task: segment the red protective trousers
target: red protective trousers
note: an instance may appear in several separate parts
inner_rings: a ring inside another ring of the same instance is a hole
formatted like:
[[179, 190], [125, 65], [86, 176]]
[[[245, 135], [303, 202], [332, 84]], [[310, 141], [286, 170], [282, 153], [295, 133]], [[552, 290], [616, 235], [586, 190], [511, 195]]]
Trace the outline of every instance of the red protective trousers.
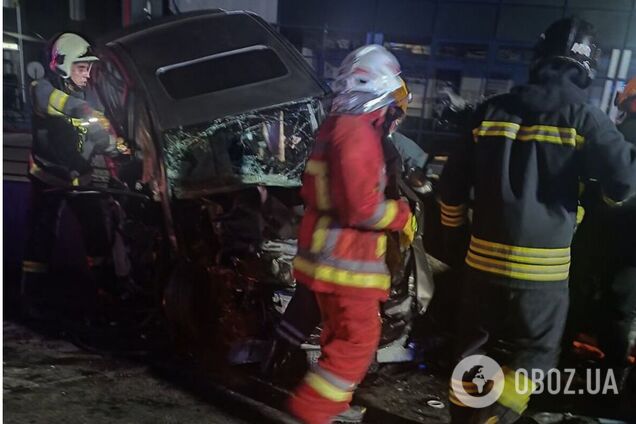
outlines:
[[381, 327], [379, 312], [380, 302], [375, 299], [368, 299], [329, 293], [315, 293], [320, 308], [323, 326], [321, 337], [321, 355], [317, 365], [310, 370], [301, 384], [296, 390], [289, 403], [290, 412], [296, 417], [306, 424], [329, 424], [332, 418], [348, 409], [353, 392], [364, 377], [371, 363], [379, 342]]

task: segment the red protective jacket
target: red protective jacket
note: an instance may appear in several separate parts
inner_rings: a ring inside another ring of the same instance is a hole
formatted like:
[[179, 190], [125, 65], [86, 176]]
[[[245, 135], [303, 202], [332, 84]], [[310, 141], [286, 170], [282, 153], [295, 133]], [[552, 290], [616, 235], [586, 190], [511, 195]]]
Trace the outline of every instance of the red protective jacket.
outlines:
[[386, 231], [401, 231], [412, 215], [406, 202], [385, 199], [384, 192], [386, 183], [385, 164], [381, 143], [383, 132], [382, 126], [384, 118], [381, 110], [372, 113], [361, 115], [330, 115], [318, 131], [316, 143], [305, 169], [301, 194], [305, 204], [305, 215], [299, 229], [299, 251], [294, 263], [294, 272], [297, 280], [316, 292], [345, 294], [386, 300], [390, 285], [390, 276], [385, 262], [386, 242]]

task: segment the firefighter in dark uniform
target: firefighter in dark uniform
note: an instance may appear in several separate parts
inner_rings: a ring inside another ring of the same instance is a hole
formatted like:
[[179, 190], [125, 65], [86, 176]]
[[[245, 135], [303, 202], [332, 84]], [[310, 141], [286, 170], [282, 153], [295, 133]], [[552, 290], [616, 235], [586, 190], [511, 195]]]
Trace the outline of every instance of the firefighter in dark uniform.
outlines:
[[[477, 108], [472, 125], [472, 132], [459, 150], [450, 156], [441, 180], [441, 220], [447, 232], [463, 232], [472, 191], [473, 199], [470, 245], [466, 257], [466, 275], [460, 303], [458, 356], [462, 358], [475, 354], [487, 354], [503, 367], [503, 391], [496, 402], [485, 408], [470, 408], [462, 399], [482, 392], [468, 372], [458, 381], [451, 380], [450, 398], [452, 423], [507, 423], [516, 421], [525, 409], [531, 392], [515, 390], [515, 369], [539, 369], [545, 372], [556, 366], [568, 308], [568, 281], [570, 262], [570, 247], [576, 223], [579, 181], [593, 178], [599, 181], [607, 198], [620, 203], [636, 192], [636, 149], [628, 143], [604, 113], [586, 102], [586, 89], [593, 79], [599, 51], [592, 25], [575, 17], [554, 22], [542, 35], [536, 47], [528, 84], [514, 88], [510, 93], [491, 98]], [[533, 387], [533, 381], [518, 382]]]
[[[618, 208], [611, 202], [602, 212], [601, 229], [606, 233], [609, 242], [602, 253], [606, 258], [610, 274], [606, 281], [602, 281], [602, 310], [603, 316], [600, 322], [601, 326], [598, 330], [598, 337], [601, 350], [605, 353], [604, 364], [615, 372], [620, 385], [625, 382], [629, 368], [628, 357], [634, 343], [634, 334], [636, 327], [636, 198], [631, 198]], [[636, 78], [633, 78], [616, 98], [616, 105], [621, 113], [617, 127], [627, 141], [636, 146]]]
[[[97, 180], [108, 180], [108, 170], [102, 165], [102, 174], [95, 173], [95, 164], [106, 155], [115, 155], [117, 140], [108, 122], [101, 112], [101, 105], [94, 91], [88, 88], [92, 65], [99, 60], [91, 51], [89, 43], [77, 34], [63, 33], [51, 42], [49, 72], [45, 78], [33, 82], [31, 86], [31, 97], [33, 108], [33, 141], [29, 173], [32, 184], [32, 206], [28, 240], [23, 265], [21, 295], [24, 311], [27, 317], [40, 318], [51, 309], [50, 297], [54, 293], [48, 278], [49, 264], [58, 235], [61, 212], [64, 206], [68, 205], [80, 223], [90, 267], [99, 267], [105, 257], [109, 254], [108, 239], [104, 216], [104, 206], [98, 198], [74, 199], [64, 194], [71, 188], [95, 184]], [[88, 295], [83, 297], [83, 309], [90, 313], [95, 311], [94, 286], [87, 284]]]

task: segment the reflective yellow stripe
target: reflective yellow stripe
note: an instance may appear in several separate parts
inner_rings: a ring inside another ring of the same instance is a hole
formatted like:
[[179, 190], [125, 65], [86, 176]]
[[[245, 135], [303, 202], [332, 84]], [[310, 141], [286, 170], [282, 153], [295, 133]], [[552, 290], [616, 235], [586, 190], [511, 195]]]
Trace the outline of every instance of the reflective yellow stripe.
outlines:
[[[533, 273], [525, 272], [520, 268], [512, 267], [510, 263], [503, 262], [481, 257], [477, 257], [469, 252], [465, 260], [468, 265], [475, 269], [494, 274], [522, 280], [537, 281], [561, 281], [567, 279], [569, 272], [569, 264], [567, 265], [568, 269], [562, 272], [547, 273], [547, 271], [540, 273]], [[546, 268], [550, 266], [545, 266], [541, 268]], [[477, 261], [485, 262], [484, 264]]]
[[550, 132], [562, 134], [564, 133], [567, 135], [572, 136], [576, 135], [576, 130], [573, 128], [542, 125], [533, 125], [531, 126], [521, 126], [519, 131], [534, 132]]
[[462, 213], [466, 211], [468, 205], [464, 204], [457, 205], [455, 206], [449, 205], [441, 201], [440, 203], [441, 209], [443, 212], [449, 215], [454, 215]]
[[583, 206], [577, 206], [576, 223], [580, 225], [583, 220], [585, 215], [585, 210]]
[[561, 127], [543, 125], [521, 126], [515, 123], [494, 121], [483, 121], [479, 127], [473, 130], [474, 137], [483, 136], [501, 136], [520, 141], [532, 141], [545, 142], [576, 147], [584, 143], [584, 136], [578, 135], [575, 128]]
[[570, 256], [549, 258], [541, 257], [532, 257], [510, 254], [505, 253], [489, 249], [485, 249], [478, 247], [478, 245], [471, 243], [470, 250], [479, 253], [503, 259], [530, 264], [543, 265], [562, 265], [570, 262]]
[[89, 122], [85, 120], [77, 118], [71, 118], [70, 121], [73, 126], [81, 130], [84, 130], [86, 126], [90, 123]]
[[453, 205], [449, 205], [440, 200], [441, 216], [440, 216], [442, 225], [449, 227], [459, 227], [467, 222], [466, 214], [467, 210], [467, 204]]
[[450, 218], [444, 215], [441, 216], [441, 224], [447, 227], [458, 227], [464, 225], [467, 221], [465, 217], [460, 217]]
[[516, 133], [504, 130], [479, 130], [474, 133], [474, 135], [479, 136], [501, 136], [513, 139], [515, 139], [516, 135]]
[[497, 127], [502, 127], [511, 128], [516, 130], [516, 129], [520, 128], [520, 125], [515, 123], [508, 122], [502, 121], [483, 121], [480, 126], [480, 127], [484, 128]]
[[[517, 378], [514, 371], [504, 367], [504, 389], [498, 400], [499, 403], [507, 408], [512, 410], [521, 415], [526, 410], [530, 396], [535, 389], [535, 385], [531, 379], [526, 378], [523, 373], [519, 373]], [[522, 385], [522, 387], [516, 387], [516, 377]], [[522, 392], [526, 387], [530, 389], [526, 392]]]
[[377, 241], [376, 248], [376, 258], [380, 258], [385, 255], [387, 247], [387, 235], [385, 234], [380, 234]]
[[488, 263], [498, 267], [514, 270], [541, 273], [541, 274], [550, 273], [567, 272], [570, 266], [569, 262], [564, 264], [552, 265], [540, 265], [524, 264], [499, 260], [477, 255], [470, 250], [468, 254], [472, 259]]
[[471, 244], [475, 243], [484, 247], [495, 249], [510, 254], [518, 254], [527, 256], [544, 257], [570, 257], [570, 247], [558, 248], [533, 248], [509, 245], [501, 243], [492, 242], [481, 239], [471, 235]]
[[325, 245], [327, 239], [328, 233], [328, 229], [331, 222], [331, 217], [327, 216], [321, 216], [318, 220], [312, 236], [312, 241], [310, 249], [310, 252], [317, 253], [322, 251]]
[[322, 161], [311, 159], [306, 163], [305, 170], [308, 174], [313, 175], [326, 175], [328, 172], [328, 167], [326, 163]]
[[48, 264], [39, 262], [32, 261], [28, 261], [24, 260], [22, 264], [22, 271], [24, 272], [37, 273], [46, 273], [48, 270]]
[[334, 402], [347, 402], [351, 400], [352, 396], [352, 392], [343, 390], [335, 386], [319, 375], [310, 371], [305, 378], [305, 383], [321, 395], [321, 396]]
[[56, 100], [56, 104], [54, 106], [58, 111], [63, 112], [66, 104], [69, 98], [69, 95], [60, 91], [60, 94]]
[[390, 276], [382, 274], [354, 272], [344, 269], [342, 269], [327, 265], [313, 263], [303, 258], [297, 256], [293, 262], [293, 268], [303, 273], [316, 279], [339, 285], [361, 288], [369, 288], [385, 290], [390, 287]]
[[533, 141], [546, 142], [556, 144], [576, 146], [576, 143], [574, 139], [569, 137], [565, 138], [559, 135], [548, 135], [532, 134], [528, 134], [520, 135], [518, 134], [515, 139], [521, 141]]
[[380, 219], [378, 222], [373, 225], [374, 228], [381, 229], [388, 227], [393, 221], [397, 215], [398, 211], [398, 206], [396, 200], [386, 200], [385, 202], [386, 206], [384, 215]]
[[326, 162], [312, 159], [306, 163], [305, 172], [310, 175], [314, 176], [316, 193], [316, 201], [318, 209], [322, 211], [330, 210], [331, 206], [331, 203], [329, 195], [329, 190], [328, 167]]
[[315, 176], [316, 190], [316, 196], [317, 206], [319, 210], [324, 211], [331, 209], [331, 203], [329, 195], [329, 184], [327, 176]]
[[68, 95], [60, 90], [54, 89], [51, 93], [48, 103], [47, 109], [47, 113], [51, 115], [57, 115], [55, 116], [63, 115], [64, 106], [68, 100]]

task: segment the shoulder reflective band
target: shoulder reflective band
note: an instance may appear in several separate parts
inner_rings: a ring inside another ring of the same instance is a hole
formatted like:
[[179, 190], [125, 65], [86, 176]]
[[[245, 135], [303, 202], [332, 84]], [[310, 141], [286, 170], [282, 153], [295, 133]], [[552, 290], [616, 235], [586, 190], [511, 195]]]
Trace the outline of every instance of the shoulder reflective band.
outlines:
[[63, 115], [64, 106], [68, 100], [69, 96], [65, 93], [59, 90], [55, 89], [51, 92], [48, 103], [47, 112], [50, 115], [58, 116]]
[[561, 127], [542, 125], [522, 126], [515, 123], [499, 121], [483, 121], [479, 127], [473, 130], [473, 135], [476, 143], [479, 137], [498, 136], [520, 141], [530, 141], [543, 142], [574, 147], [580, 147], [584, 142], [584, 136], [578, 135], [575, 128]]

